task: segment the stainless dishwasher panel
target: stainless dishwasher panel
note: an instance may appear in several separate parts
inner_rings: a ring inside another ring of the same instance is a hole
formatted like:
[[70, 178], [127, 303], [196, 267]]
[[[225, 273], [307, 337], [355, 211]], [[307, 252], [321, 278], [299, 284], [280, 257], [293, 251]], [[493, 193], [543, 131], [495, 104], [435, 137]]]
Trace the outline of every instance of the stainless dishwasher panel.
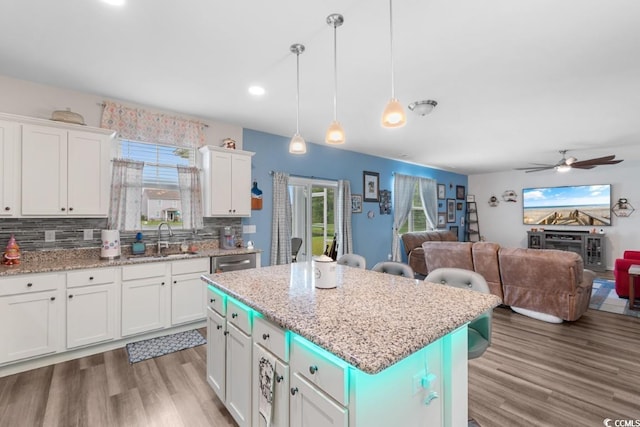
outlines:
[[211, 273], [233, 271], [254, 268], [256, 267], [256, 253], [250, 253], [246, 254], [227, 255], [211, 257]]

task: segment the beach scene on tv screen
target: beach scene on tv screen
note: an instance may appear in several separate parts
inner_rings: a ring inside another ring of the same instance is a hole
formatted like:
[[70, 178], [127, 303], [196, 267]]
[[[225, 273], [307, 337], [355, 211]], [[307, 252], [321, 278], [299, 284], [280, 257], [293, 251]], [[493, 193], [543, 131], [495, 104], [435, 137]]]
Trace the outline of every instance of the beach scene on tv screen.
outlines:
[[607, 226], [611, 224], [610, 203], [611, 205], [610, 185], [587, 185], [585, 186], [577, 186], [530, 188], [523, 189], [523, 223], [531, 225]]

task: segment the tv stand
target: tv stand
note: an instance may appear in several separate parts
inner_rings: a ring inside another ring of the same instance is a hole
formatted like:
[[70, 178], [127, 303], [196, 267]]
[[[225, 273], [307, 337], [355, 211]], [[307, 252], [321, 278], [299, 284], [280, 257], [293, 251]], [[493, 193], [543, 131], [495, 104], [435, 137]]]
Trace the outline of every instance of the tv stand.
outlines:
[[605, 234], [595, 234], [588, 231], [545, 230], [543, 231], [528, 231], [528, 248], [537, 249], [551, 249], [571, 251], [581, 255], [584, 263], [584, 267], [591, 270], [600, 272], [606, 270], [606, 261], [605, 238]]

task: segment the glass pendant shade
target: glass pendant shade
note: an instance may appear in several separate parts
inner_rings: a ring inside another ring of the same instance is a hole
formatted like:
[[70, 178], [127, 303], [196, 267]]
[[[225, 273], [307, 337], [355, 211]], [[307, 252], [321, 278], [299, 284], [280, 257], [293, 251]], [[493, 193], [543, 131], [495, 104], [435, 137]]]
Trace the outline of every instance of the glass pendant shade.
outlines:
[[325, 142], [329, 144], [343, 144], [345, 141], [345, 134], [344, 130], [339, 122], [334, 120], [328, 128], [326, 133]]
[[382, 118], [382, 127], [392, 128], [401, 127], [405, 125], [406, 121], [406, 115], [402, 106], [398, 100], [394, 98], [392, 98], [387, 105], [383, 113]]
[[289, 145], [289, 153], [294, 154], [305, 154], [306, 152], [306, 143], [303, 137], [298, 133], [296, 133], [292, 138]]

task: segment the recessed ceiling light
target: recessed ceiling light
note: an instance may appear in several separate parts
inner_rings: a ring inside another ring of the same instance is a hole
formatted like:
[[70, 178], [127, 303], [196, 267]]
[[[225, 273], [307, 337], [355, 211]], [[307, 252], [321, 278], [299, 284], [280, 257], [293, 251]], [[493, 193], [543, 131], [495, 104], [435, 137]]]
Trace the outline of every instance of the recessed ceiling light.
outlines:
[[125, 0], [102, 0], [103, 2], [113, 6], [122, 6], [125, 4]]
[[264, 95], [266, 91], [265, 90], [263, 87], [257, 85], [253, 85], [248, 88], [248, 92], [252, 95], [256, 96], [260, 96]]

